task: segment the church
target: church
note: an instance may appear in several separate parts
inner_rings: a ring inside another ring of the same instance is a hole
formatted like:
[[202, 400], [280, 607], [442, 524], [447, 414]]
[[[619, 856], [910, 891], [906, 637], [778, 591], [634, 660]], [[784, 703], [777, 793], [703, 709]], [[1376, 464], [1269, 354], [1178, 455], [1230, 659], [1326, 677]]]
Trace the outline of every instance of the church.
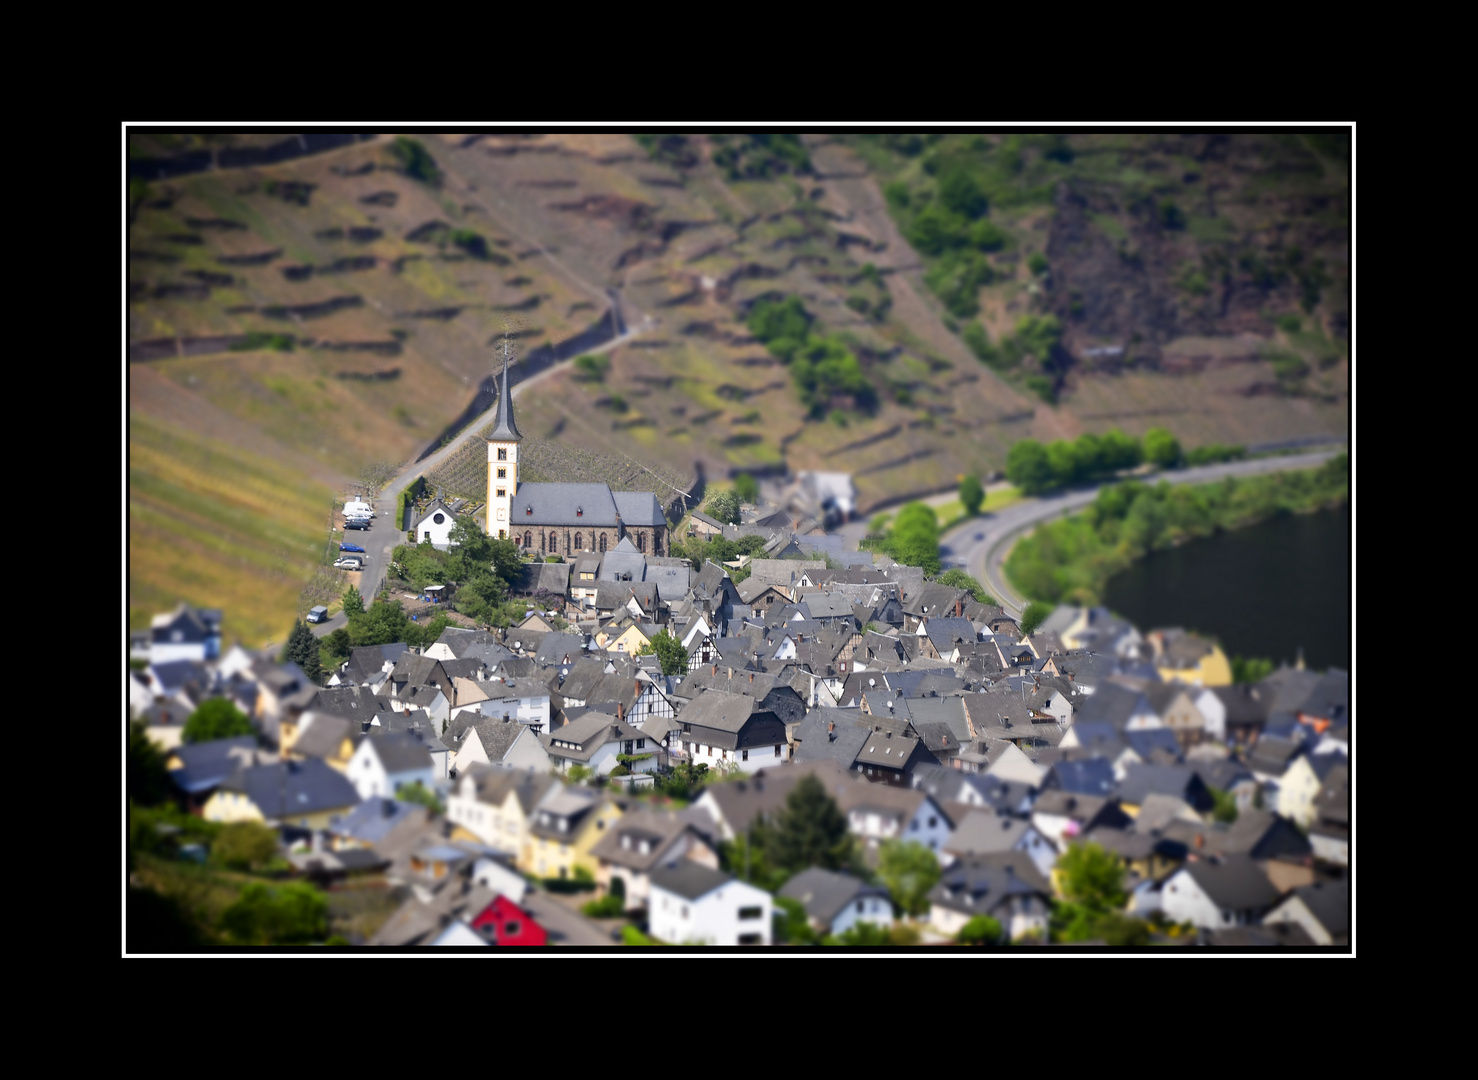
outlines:
[[640, 552], [657, 556], [666, 554], [668, 525], [657, 497], [651, 492], [619, 492], [602, 483], [521, 483], [519, 479], [519, 444], [523, 441], [514, 421], [506, 361], [501, 376], [495, 428], [488, 440], [488, 490], [486, 530], [490, 536], [513, 539], [527, 554], [573, 556], [583, 551], [602, 552], [615, 548], [622, 538], [629, 538]]

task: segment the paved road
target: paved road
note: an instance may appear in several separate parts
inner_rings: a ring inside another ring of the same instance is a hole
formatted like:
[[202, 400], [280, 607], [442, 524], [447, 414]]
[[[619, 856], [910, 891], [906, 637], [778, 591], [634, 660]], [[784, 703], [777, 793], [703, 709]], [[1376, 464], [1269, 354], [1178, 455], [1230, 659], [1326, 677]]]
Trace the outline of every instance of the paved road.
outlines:
[[[336, 539], [363, 547], [365, 566], [363, 572], [348, 574], [349, 583], [358, 586], [362, 593], [374, 591], [387, 572], [393, 548], [404, 542], [404, 532], [396, 528], [395, 518], [400, 493], [419, 476], [432, 472], [468, 441], [478, 437], [483, 428], [495, 419], [496, 400], [489, 409], [469, 423], [456, 438], [425, 460], [411, 463], [399, 476], [389, 482], [374, 502], [376, 514], [370, 530], [343, 530], [342, 507], [336, 517]], [[603, 353], [639, 336], [652, 327], [651, 319], [644, 318], [635, 326], [629, 326], [624, 333], [589, 352], [593, 354]], [[511, 387], [510, 392], [515, 401], [525, 387], [536, 385], [555, 371], [573, 363], [573, 358], [550, 366]], [[340, 612], [331, 619], [312, 628], [315, 635], [321, 637], [346, 624], [347, 618]]]
[[[962, 566], [975, 577], [1008, 613], [1018, 617], [1026, 602], [1005, 580], [1002, 566], [1015, 541], [1043, 522], [1074, 512], [1094, 501], [1102, 484], [1043, 498], [1023, 501], [1000, 512], [962, 523], [941, 537], [941, 554], [946, 567]], [[1169, 472], [1148, 478], [1151, 483], [1163, 479], [1175, 484], [1212, 482], [1229, 476], [1244, 476], [1284, 470], [1315, 467], [1344, 450], [1328, 450], [1301, 455], [1264, 458]]]

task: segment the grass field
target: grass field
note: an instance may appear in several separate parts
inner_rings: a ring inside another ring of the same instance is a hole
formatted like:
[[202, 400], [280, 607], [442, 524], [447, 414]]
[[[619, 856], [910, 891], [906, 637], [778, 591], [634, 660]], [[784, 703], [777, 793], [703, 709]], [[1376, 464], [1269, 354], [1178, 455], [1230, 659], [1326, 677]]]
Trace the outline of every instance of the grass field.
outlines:
[[324, 550], [328, 513], [335, 493], [277, 463], [234, 446], [181, 434], [143, 416], [130, 416], [129, 463], [129, 618], [131, 628], [147, 627], [150, 616], [181, 601], [224, 609], [224, 638], [256, 647], [268, 640], [281, 642], [290, 626], [299, 592]]

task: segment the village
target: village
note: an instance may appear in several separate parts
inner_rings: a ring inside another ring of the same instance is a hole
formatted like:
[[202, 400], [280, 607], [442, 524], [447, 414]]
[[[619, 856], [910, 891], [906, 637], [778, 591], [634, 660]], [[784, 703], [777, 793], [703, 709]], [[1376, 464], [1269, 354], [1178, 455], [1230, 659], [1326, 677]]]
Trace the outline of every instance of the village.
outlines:
[[[1179, 628], [1139, 629], [1105, 609], [1062, 605], [1031, 627], [956, 578], [936, 579], [881, 552], [849, 550], [827, 526], [847, 516], [845, 483], [784, 506], [744, 504], [737, 522], [695, 510], [673, 536], [656, 495], [587, 483], [522, 483], [506, 369], [488, 452], [488, 499], [479, 528], [525, 555], [513, 592], [524, 618], [509, 628], [447, 627], [432, 643], [363, 645], [317, 680], [282, 656], [221, 647], [221, 612], [182, 605], [130, 643], [129, 718], [165, 762], [173, 805], [214, 827], [269, 831], [276, 875], [330, 893], [375, 887], [397, 901], [379, 925], [337, 942], [360, 946], [837, 945], [1349, 946], [1349, 674], [1285, 665], [1255, 682], [1234, 682], [1231, 662], [1216, 642]], [[437, 502], [410, 522], [411, 540], [447, 550], [458, 515]], [[742, 543], [749, 553], [700, 564], [672, 552], [673, 544], [706, 537]], [[207, 862], [211, 847], [161, 825], [177, 843], [150, 842], [173, 860]], [[249, 724], [221, 738], [197, 717], [229, 708]]]

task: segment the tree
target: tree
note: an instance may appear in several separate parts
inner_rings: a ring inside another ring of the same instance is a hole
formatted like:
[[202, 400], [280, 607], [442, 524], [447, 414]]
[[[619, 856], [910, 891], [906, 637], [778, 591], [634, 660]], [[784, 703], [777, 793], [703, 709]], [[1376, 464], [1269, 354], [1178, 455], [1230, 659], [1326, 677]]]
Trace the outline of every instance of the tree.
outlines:
[[681, 641], [665, 629], [651, 639], [651, 645], [659, 659], [663, 675], [682, 675], [688, 668], [688, 654]]
[[810, 923], [809, 918], [801, 901], [788, 897], [775, 897], [774, 904], [777, 915], [781, 916], [777, 930], [778, 943], [782, 944], [805, 945], [817, 943], [817, 936]]
[[733, 491], [722, 490], [715, 492], [709, 496], [705, 504], [708, 513], [721, 522], [735, 524], [739, 523], [739, 500]]
[[915, 841], [885, 840], [879, 847], [878, 876], [888, 889], [898, 907], [910, 915], [922, 915], [929, 910], [928, 894], [938, 882], [940, 871], [938, 859], [930, 849]]
[[968, 589], [974, 600], [979, 603], [994, 603], [993, 599], [985, 591], [979, 581], [974, 578], [962, 569], [956, 568], [942, 573], [935, 578], [936, 583], [942, 584], [954, 588]]
[[295, 623], [284, 649], [283, 658], [284, 662], [296, 663], [308, 678], [316, 683], [322, 678], [318, 642], [305, 622], [299, 618]]
[[230, 869], [245, 870], [262, 867], [278, 854], [278, 836], [274, 830], [259, 822], [246, 821], [226, 824], [211, 844], [210, 852], [212, 860]]
[[302, 944], [322, 940], [327, 932], [327, 903], [323, 895], [306, 883], [290, 883], [277, 889], [255, 881], [245, 887], [236, 901], [221, 914], [221, 926], [234, 941], [244, 944]]
[[889, 539], [889, 552], [902, 564], [922, 567], [928, 575], [935, 575], [942, 569], [939, 553], [937, 516], [932, 508], [920, 502], [906, 504], [899, 512]]
[[956, 935], [956, 941], [966, 944], [994, 944], [1002, 939], [1003, 930], [999, 921], [989, 916], [976, 916], [969, 920]]
[[777, 869], [792, 873], [815, 866], [837, 870], [851, 863], [853, 855], [852, 840], [845, 815], [816, 776], [808, 775], [799, 780], [787, 797], [784, 808], [776, 815], [772, 826], [764, 831], [764, 849], [770, 861]]
[[230, 701], [224, 698], [212, 698], [203, 702], [187, 719], [182, 732], [182, 740], [188, 744], [242, 736], [255, 736], [257, 731], [250, 719]]
[[840, 935], [827, 935], [820, 943], [825, 946], [845, 946], [849, 947], [868, 946], [885, 946], [893, 943], [888, 928], [864, 921], [855, 923]]
[[967, 513], [972, 516], [978, 514], [985, 497], [985, 491], [978, 477], [969, 474], [961, 480], [959, 487], [959, 498]]
[[1121, 909], [1128, 900], [1123, 884], [1123, 871], [1117, 857], [1094, 842], [1074, 842], [1057, 860], [1063, 895], [1069, 902], [1082, 905], [1097, 914]]
[[399, 801], [419, 805], [427, 808], [438, 814], [444, 813], [444, 807], [433, 791], [427, 789], [418, 779], [415, 783], [401, 785], [395, 792], [395, 798]]
[[734, 479], [734, 491], [742, 504], [754, 504], [758, 502], [760, 495], [758, 483], [753, 476], [747, 473], [741, 473]]
[[129, 800], [142, 806], [156, 806], [168, 800], [171, 793], [171, 786], [164, 755], [146, 735], [144, 725], [141, 720], [130, 725], [128, 737], [126, 782], [127, 796]]
[[1052, 605], [1034, 601], [1027, 604], [1023, 612], [1019, 625], [1023, 633], [1028, 634], [1035, 632], [1053, 611]]
[[1181, 462], [1182, 452], [1180, 444], [1168, 430], [1161, 428], [1150, 428], [1143, 437], [1144, 456], [1151, 462], [1163, 468], [1173, 468]]
[[1262, 658], [1246, 658], [1238, 656], [1231, 659], [1231, 669], [1234, 683], [1257, 683], [1273, 673], [1274, 665], [1270, 659]]
[[416, 140], [401, 136], [396, 139], [389, 150], [400, 163], [406, 175], [432, 186], [439, 185], [441, 178], [441, 173], [434, 160], [423, 144]]
[[1008, 479], [1028, 495], [1035, 495], [1052, 487], [1056, 479], [1046, 448], [1037, 440], [1023, 439], [1014, 444], [1008, 454], [1006, 471]]
[[364, 613], [364, 605], [362, 597], [356, 586], [350, 585], [346, 590], [343, 596], [343, 610], [347, 619]]

